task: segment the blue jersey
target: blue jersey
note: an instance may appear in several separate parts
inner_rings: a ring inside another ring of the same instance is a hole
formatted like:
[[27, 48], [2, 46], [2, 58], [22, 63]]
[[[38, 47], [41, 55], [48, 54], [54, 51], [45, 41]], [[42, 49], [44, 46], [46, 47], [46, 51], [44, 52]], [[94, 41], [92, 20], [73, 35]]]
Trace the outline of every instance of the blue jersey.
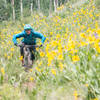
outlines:
[[13, 40], [14, 44], [17, 44], [17, 38], [19, 38], [23, 37], [22, 42], [28, 45], [32, 45], [36, 44], [36, 38], [40, 38], [42, 43], [44, 43], [44, 42], [46, 38], [46, 37], [43, 36], [43, 34], [36, 32], [32, 29], [31, 28], [31, 33], [28, 35], [25, 30], [22, 32], [13, 36]]

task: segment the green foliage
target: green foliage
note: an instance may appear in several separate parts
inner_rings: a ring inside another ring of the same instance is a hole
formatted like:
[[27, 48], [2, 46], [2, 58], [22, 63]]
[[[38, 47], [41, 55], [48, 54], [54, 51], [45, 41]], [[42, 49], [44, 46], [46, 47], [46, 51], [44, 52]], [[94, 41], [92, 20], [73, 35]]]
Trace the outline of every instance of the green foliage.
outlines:
[[0, 75], [0, 84], [3, 84], [4, 76], [2, 75]]
[[0, 95], [2, 95], [2, 100], [16, 100], [20, 99], [20, 94], [21, 96], [19, 89], [20, 88], [15, 88], [12, 86], [8, 84], [4, 84], [1, 88], [0, 86]]
[[8, 20], [11, 14], [10, 12], [13, 11], [11, 9], [11, 5], [9, 4], [5, 4], [4, 0], [0, 0], [0, 22], [6, 20]]
[[[5, 0], [0, 0], [0, 21], [9, 20], [7, 19], [12, 19], [12, 12], [13, 14], [12, 9], [12, 5], [11, 0], [6, 0], [6, 2], [5, 4]], [[31, 16], [31, 3], [33, 3], [33, 12], [38, 11], [39, 10], [38, 7], [38, 0], [22, 0], [23, 8], [23, 15], [24, 17]], [[40, 10], [39, 12], [41, 12], [47, 16], [49, 15], [49, 11], [50, 7], [49, 9], [50, 0], [40, 0]], [[14, 6], [15, 12], [15, 16], [17, 20], [20, 20], [21, 13], [20, 12], [20, 0], [14, 0]], [[64, 4], [66, 0], [58, 0], [58, 5], [63, 4]], [[52, 0], [52, 7], [51, 5], [52, 8], [52, 12], [54, 9], [54, 0]]]
[[24, 8], [24, 12], [23, 13], [24, 17], [30, 16], [31, 14], [30, 10], [28, 8]]
[[99, 10], [100, 8], [100, 0], [94, 0], [96, 1], [96, 5]]

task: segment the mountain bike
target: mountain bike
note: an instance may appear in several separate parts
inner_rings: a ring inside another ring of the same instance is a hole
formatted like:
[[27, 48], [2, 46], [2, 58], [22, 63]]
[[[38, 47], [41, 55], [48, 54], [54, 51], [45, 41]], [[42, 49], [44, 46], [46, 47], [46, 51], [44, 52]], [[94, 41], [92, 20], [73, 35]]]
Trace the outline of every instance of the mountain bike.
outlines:
[[32, 49], [35, 48], [35, 50], [38, 46], [40, 48], [42, 46], [36, 45], [21, 45], [19, 44], [16, 46], [21, 47], [23, 46], [23, 53], [24, 53], [23, 57], [24, 65], [22, 65], [26, 68], [24, 69], [27, 70], [31, 68], [32, 68], [33, 63], [35, 59], [35, 51]]

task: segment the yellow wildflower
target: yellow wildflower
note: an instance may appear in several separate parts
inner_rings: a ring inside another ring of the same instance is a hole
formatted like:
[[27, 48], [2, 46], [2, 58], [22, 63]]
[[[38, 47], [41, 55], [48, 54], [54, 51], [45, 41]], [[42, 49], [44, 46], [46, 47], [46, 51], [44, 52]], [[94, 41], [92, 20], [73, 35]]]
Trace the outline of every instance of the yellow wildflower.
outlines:
[[69, 39], [68, 43], [67, 47], [68, 45], [68, 50], [74, 49], [75, 47], [75, 42], [71, 40], [70, 41]]
[[78, 96], [77, 91], [74, 91], [74, 95], [73, 93], [74, 96]]
[[78, 95], [77, 91], [74, 91], [74, 94], [73, 94], [75, 98], [75, 100], [77, 100], [77, 97]]
[[2, 75], [5, 75], [5, 72], [3, 67], [2, 66], [1, 71]]
[[12, 57], [11, 56], [7, 56], [8, 60]]
[[53, 35], [53, 32], [50, 32], [50, 35]]
[[63, 60], [63, 55], [62, 54], [58, 56], [59, 61], [60, 60]]
[[89, 43], [93, 43], [95, 40], [95, 38], [91, 36], [90, 35], [87, 39]]
[[11, 58], [13, 55], [13, 53], [10, 53]]
[[36, 51], [39, 51], [39, 48], [37, 46]]
[[64, 66], [63, 65], [61, 62], [59, 63], [60, 71], [63, 71]]
[[30, 69], [30, 72], [34, 71], [32, 70], [34, 69]]
[[57, 52], [55, 51], [51, 51], [51, 54], [54, 56], [58, 55], [57, 54]]
[[86, 35], [83, 33], [82, 33], [79, 35], [83, 38], [86, 38]]
[[40, 71], [40, 70], [37, 66], [36, 69], [39, 73]]
[[80, 46], [84, 46], [89, 44], [83, 41], [80, 41]]
[[97, 57], [98, 55], [99, 54], [94, 55]]
[[[68, 26], [66, 29], [66, 32], [68, 32]], [[67, 34], [66, 35], [67, 37]]]
[[57, 39], [61, 37], [60, 34], [57, 34], [56, 37]]
[[99, 29], [96, 31], [98, 35], [99, 33], [100, 35], [100, 29]]
[[77, 53], [79, 51], [77, 49], [73, 49], [69, 52], [72, 54]]
[[67, 36], [67, 32], [64, 36], [65, 39], [67, 39], [68, 35]]
[[96, 100], [100, 100], [97, 98], [93, 99]]
[[44, 52], [40, 52], [40, 56], [43, 57], [45, 56]]
[[86, 84], [84, 85], [87, 87], [90, 85]]
[[42, 61], [40, 61], [38, 65], [39, 66], [43, 65], [42, 64]]
[[52, 74], [55, 75], [56, 75], [56, 70], [55, 69], [51, 69]]
[[96, 49], [99, 54], [100, 52], [100, 47], [97, 47]]
[[75, 62], [79, 61], [80, 59], [78, 55], [76, 55], [72, 57], [72, 61]]
[[5, 52], [4, 56], [7, 57], [7, 54]]
[[48, 66], [50, 66], [52, 62], [52, 58], [48, 58]]
[[22, 61], [23, 59], [23, 55], [22, 57], [21, 55], [19, 59]]
[[30, 77], [30, 81], [34, 81], [34, 78], [32, 77]]
[[53, 41], [52, 44], [53, 47], [56, 47], [57, 45], [57, 41]]
[[58, 52], [61, 53], [63, 52], [62, 46], [59, 46], [58, 48]]

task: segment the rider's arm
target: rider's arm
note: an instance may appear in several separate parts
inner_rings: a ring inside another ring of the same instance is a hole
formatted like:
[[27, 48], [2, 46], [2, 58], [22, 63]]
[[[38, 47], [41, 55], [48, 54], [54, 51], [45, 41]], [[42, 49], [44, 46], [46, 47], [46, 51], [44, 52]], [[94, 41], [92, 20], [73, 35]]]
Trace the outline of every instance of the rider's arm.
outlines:
[[34, 32], [36, 38], [40, 38], [42, 43], [44, 43], [44, 42], [46, 38], [45, 36], [44, 38], [44, 35], [38, 32]]
[[21, 33], [14, 35], [13, 34], [13, 39], [12, 40], [14, 44], [17, 44], [17, 38], [24, 37], [24, 32], [21, 32]]

